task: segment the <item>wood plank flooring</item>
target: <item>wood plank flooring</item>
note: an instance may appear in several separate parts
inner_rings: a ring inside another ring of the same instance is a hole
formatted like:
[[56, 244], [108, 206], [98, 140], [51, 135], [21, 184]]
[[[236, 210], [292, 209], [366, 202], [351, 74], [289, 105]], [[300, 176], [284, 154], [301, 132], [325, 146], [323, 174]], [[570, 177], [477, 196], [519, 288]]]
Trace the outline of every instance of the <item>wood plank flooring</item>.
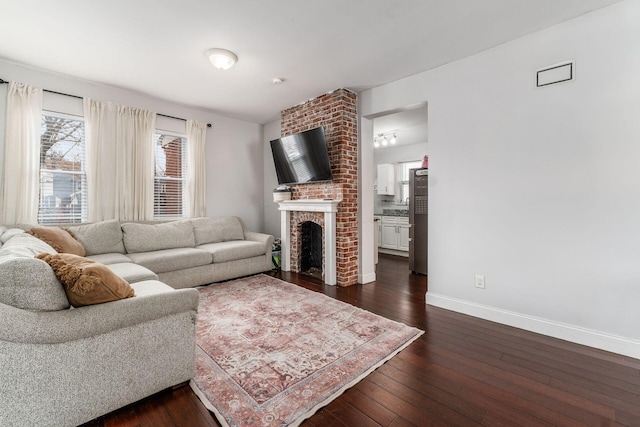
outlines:
[[[640, 361], [425, 305], [426, 277], [410, 274], [406, 258], [380, 255], [376, 283], [345, 288], [329, 287], [310, 277], [284, 272], [272, 273], [277, 277], [426, 331], [424, 335], [388, 362], [302, 424], [306, 427], [385, 426], [395, 427], [416, 426], [640, 426]], [[162, 392], [93, 421], [85, 426], [121, 427], [220, 426], [204, 407], [188, 386]]]

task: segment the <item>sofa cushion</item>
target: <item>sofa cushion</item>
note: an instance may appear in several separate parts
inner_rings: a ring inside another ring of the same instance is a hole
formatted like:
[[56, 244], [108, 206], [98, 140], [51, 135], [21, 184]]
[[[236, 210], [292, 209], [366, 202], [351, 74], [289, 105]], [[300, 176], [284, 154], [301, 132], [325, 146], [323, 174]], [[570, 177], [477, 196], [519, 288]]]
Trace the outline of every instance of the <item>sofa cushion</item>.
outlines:
[[76, 238], [84, 247], [86, 251], [86, 255], [93, 255], [109, 253], [125, 253], [125, 248], [123, 242], [123, 233], [120, 224], [117, 220], [108, 220], [94, 223], [77, 226], [68, 227], [69, 230], [73, 232]]
[[214, 263], [218, 263], [249, 258], [266, 254], [266, 249], [264, 244], [257, 242], [240, 240], [238, 241], [232, 241], [208, 244], [198, 246], [198, 248], [208, 252], [212, 254]]
[[209, 243], [213, 243], [236, 240], [244, 240], [244, 233], [242, 225], [238, 217], [207, 217], [192, 219], [191, 222], [193, 224], [196, 246]]
[[134, 253], [154, 251], [177, 248], [193, 248], [195, 244], [193, 229], [193, 225], [188, 221], [175, 221], [170, 223], [154, 224], [128, 223], [122, 224], [124, 246], [125, 246], [127, 253]]
[[57, 253], [55, 249], [45, 242], [27, 233], [17, 233], [10, 238], [2, 247], [0, 250], [0, 262], [11, 260], [17, 258], [33, 258], [40, 253], [49, 253], [53, 254]]
[[0, 238], [0, 243], [4, 244], [5, 243], [10, 239], [16, 235], [20, 234], [24, 234], [25, 230], [18, 228], [7, 228], [1, 233]]
[[55, 227], [33, 227], [26, 231], [26, 233], [30, 234], [49, 244], [52, 247], [59, 253], [68, 253], [80, 256], [85, 256], [86, 254], [84, 247], [78, 240], [76, 240], [72, 232], [66, 229]]
[[61, 254], [41, 254], [36, 257], [47, 262], [51, 267], [63, 286], [69, 302], [75, 307], [97, 304], [118, 300], [135, 296], [133, 288], [123, 279], [115, 274], [105, 266], [90, 259], [71, 254], [63, 253]]
[[127, 281], [129, 284], [147, 280], [157, 280], [158, 276], [154, 272], [140, 265], [138, 265], [132, 262], [126, 262], [124, 263], [118, 263], [107, 265], [110, 270]]
[[[31, 256], [6, 259], [0, 263], [0, 302], [17, 308], [36, 311], [53, 311], [69, 309], [69, 302], [63, 288], [48, 264]], [[26, 235], [34, 239], [34, 236]]]
[[151, 295], [163, 293], [169, 293], [177, 291], [168, 285], [164, 283], [157, 280], [147, 280], [139, 282], [133, 283], [132, 286], [134, 289], [137, 297]]
[[100, 263], [106, 265], [121, 263], [132, 263], [131, 259], [125, 255], [120, 253], [106, 253], [102, 254], [98, 254], [89, 256], [86, 257]]
[[135, 263], [143, 266], [151, 270], [156, 273], [161, 273], [205, 265], [212, 263], [212, 256], [209, 252], [194, 248], [177, 248], [148, 252], [132, 253], [128, 255]]

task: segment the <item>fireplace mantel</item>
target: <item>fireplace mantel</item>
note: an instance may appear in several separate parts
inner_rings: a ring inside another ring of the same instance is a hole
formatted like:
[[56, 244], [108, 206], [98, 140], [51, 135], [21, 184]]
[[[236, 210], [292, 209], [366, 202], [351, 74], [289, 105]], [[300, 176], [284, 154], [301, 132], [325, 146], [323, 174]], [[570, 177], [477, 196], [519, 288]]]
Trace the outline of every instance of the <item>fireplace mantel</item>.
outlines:
[[324, 270], [325, 283], [329, 285], [336, 285], [336, 219], [337, 207], [341, 200], [325, 199], [299, 199], [297, 200], [287, 200], [278, 202], [281, 213], [281, 260], [282, 264], [281, 267], [283, 271], [290, 271], [291, 267], [290, 262], [290, 239], [291, 233], [290, 220], [292, 211], [303, 212], [324, 212], [324, 251], [325, 255], [324, 264]]

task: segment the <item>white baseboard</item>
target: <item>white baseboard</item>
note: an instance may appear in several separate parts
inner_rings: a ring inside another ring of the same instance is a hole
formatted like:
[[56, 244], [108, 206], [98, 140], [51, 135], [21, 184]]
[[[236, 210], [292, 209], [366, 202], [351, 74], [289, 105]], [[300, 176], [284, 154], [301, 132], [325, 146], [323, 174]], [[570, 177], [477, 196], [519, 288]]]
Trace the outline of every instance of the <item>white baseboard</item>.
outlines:
[[487, 306], [464, 300], [427, 292], [426, 297], [427, 304], [484, 319], [572, 342], [635, 358], [640, 359], [640, 341], [563, 323]]
[[375, 281], [376, 279], [376, 273], [374, 272], [375, 273], [370, 273], [362, 275], [363, 274], [359, 274], [358, 281], [358, 283], [363, 284], [369, 283]]

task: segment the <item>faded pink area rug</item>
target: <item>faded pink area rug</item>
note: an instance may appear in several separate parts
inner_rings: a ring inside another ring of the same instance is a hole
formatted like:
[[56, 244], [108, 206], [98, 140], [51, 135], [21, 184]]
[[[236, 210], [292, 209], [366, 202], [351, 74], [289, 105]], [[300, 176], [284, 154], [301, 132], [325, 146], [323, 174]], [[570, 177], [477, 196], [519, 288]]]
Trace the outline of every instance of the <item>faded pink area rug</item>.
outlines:
[[213, 412], [223, 426], [244, 427], [296, 426], [362, 379], [421, 335], [423, 331], [395, 322], [316, 292], [311, 291], [266, 275], [265, 274], [200, 288], [200, 301], [196, 327], [197, 341], [196, 373], [191, 382], [191, 386], [207, 408]]

